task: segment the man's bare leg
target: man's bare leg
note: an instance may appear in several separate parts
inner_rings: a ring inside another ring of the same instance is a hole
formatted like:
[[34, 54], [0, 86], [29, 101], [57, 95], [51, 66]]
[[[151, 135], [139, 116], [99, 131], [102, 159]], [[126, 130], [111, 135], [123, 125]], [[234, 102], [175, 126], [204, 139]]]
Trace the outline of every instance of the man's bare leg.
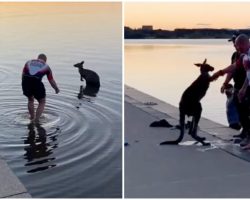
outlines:
[[38, 122], [40, 117], [41, 117], [42, 113], [43, 113], [46, 101], [46, 99], [44, 98], [39, 100], [39, 104], [37, 108], [36, 113], [35, 121]]
[[28, 109], [30, 116], [30, 120], [34, 120], [35, 115], [34, 112], [34, 97], [28, 97]]

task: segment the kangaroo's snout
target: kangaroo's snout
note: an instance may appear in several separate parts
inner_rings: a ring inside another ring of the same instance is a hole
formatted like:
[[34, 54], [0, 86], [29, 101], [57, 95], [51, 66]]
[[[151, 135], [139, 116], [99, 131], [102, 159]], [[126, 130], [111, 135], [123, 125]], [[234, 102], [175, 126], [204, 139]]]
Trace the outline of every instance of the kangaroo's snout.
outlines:
[[78, 68], [82, 68], [84, 63], [84, 61], [81, 62], [73, 65], [73, 66]]
[[208, 71], [214, 71], [214, 67], [211, 67], [210, 65], [210, 70]]

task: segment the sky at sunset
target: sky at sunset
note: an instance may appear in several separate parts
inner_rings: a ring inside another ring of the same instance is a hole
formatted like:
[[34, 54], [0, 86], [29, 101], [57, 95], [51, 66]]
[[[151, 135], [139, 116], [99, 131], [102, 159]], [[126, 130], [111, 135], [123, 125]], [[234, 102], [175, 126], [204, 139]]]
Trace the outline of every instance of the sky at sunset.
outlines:
[[[102, 34], [103, 26], [111, 33], [115, 33], [115, 35], [120, 37], [120, 33], [122, 29], [118, 30], [115, 25], [117, 24], [121, 24], [121, 3], [88, 2], [17, 2], [0, 2], [0, 36], [3, 38], [8, 37], [11, 32], [16, 32], [15, 37], [24, 36], [35, 41], [41, 37], [46, 37], [51, 38], [51, 31], [55, 31], [57, 34], [62, 35], [68, 32], [68, 36], [76, 34], [78, 32], [84, 33], [84, 37], [90, 37], [87, 33], [88, 30], [93, 29], [92, 37]], [[28, 26], [30, 31], [22, 31]]]
[[233, 2], [155, 2], [145, 2], [135, 3], [129, 2], [131, 3], [124, 3], [124, 8], [125, 20], [124, 25], [133, 28], [139, 28], [143, 25], [153, 25], [154, 29], [165, 29], [172, 30], [176, 28], [234, 28], [232, 29], [250, 28], [250, 2], [243, 2], [239, 3]]
[[[37, 56], [37, 52], [46, 52], [52, 55], [63, 55], [63, 51], [66, 55], [71, 52], [90, 52], [88, 51], [98, 52], [102, 55], [106, 50], [107, 47], [117, 47], [117, 52], [119, 53], [121, 49], [122, 31], [122, 12], [121, 3], [115, 2], [116, 3], [80, 2], [75, 3], [71, 2], [56, 3], [51, 2], [35, 3], [34, 2], [18, 3], [0, 2], [0, 49], [1, 49], [13, 57], [21, 56], [20, 58], [28, 59], [32, 56]], [[31, 48], [31, 47], [35, 49], [33, 55], [33, 51], [22, 50]], [[0, 57], [6, 54], [0, 54]], [[5, 56], [2, 60], [6, 60]]]

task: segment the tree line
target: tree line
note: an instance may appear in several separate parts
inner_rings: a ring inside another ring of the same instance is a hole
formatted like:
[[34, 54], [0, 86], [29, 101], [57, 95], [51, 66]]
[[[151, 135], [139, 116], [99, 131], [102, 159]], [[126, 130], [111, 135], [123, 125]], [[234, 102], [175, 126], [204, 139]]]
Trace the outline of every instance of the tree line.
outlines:
[[124, 33], [125, 39], [203, 39], [230, 38], [237, 30], [241, 33], [246, 33], [244, 34], [250, 35], [250, 29], [236, 29], [238, 30], [232, 29], [219, 29], [207, 28], [191, 29], [179, 28], [172, 30], [164, 30], [160, 29], [152, 30], [137, 29], [133, 29], [129, 27], [124, 27]]

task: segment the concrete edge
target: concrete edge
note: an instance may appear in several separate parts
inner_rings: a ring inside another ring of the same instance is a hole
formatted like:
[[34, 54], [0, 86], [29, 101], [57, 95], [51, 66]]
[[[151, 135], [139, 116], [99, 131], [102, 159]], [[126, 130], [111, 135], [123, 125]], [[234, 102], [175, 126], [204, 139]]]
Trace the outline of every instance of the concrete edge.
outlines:
[[[136, 106], [142, 108], [146, 113], [148, 109], [152, 109], [156, 111], [167, 115], [177, 120], [179, 120], [179, 112], [178, 108], [170, 104], [158, 99], [154, 97], [137, 90], [136, 89], [129, 86], [125, 85], [124, 92], [125, 90], [125, 102], [131, 103]], [[229, 140], [231, 139], [233, 135], [238, 134], [239, 132], [226, 126], [213, 121], [202, 117], [199, 124], [200, 129], [205, 132], [220, 139], [225, 140]]]
[[0, 198], [32, 198], [32, 196], [30, 195], [25, 187], [19, 179], [10, 168], [6, 161], [0, 156]]

